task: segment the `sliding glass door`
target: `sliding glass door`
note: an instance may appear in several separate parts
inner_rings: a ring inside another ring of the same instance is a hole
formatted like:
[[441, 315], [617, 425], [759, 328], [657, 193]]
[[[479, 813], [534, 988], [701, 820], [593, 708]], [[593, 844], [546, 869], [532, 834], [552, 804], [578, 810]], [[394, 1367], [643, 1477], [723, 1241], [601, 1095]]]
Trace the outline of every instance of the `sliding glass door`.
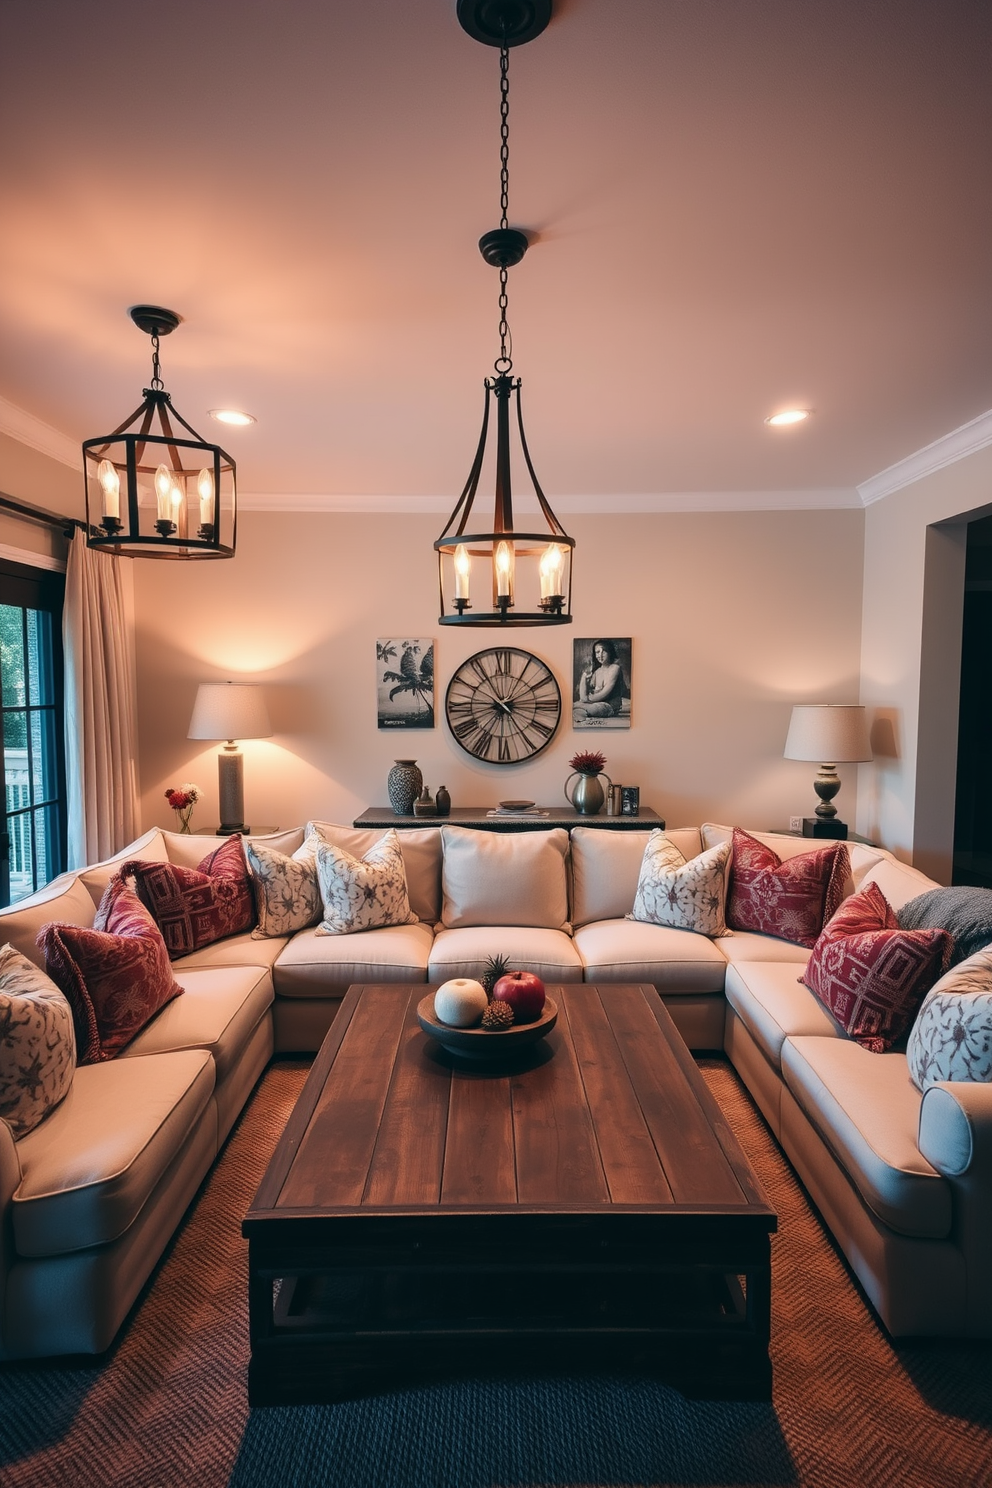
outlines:
[[0, 904], [9, 904], [31, 893], [64, 869], [66, 832], [61, 618], [64, 595], [64, 576], [0, 561], [0, 694], [2, 698], [4, 823], [0, 839]]

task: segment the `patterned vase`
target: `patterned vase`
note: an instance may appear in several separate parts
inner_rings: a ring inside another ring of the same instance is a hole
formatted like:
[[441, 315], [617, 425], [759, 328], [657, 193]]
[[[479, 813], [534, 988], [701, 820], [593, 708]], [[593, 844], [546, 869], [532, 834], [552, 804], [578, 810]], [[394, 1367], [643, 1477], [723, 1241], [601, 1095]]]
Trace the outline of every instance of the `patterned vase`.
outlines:
[[413, 803], [420, 794], [423, 787], [422, 773], [414, 760], [396, 760], [387, 777], [387, 785], [389, 800], [395, 814], [400, 815], [413, 815]]

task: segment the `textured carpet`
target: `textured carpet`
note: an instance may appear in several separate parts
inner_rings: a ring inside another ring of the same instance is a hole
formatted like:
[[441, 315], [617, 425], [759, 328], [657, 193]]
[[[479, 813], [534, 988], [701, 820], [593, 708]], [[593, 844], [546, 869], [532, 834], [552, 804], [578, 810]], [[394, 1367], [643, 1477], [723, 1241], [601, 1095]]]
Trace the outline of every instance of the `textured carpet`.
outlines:
[[714, 1059], [702, 1068], [780, 1215], [780, 1231], [773, 1243], [773, 1351], [775, 1379], [773, 1404], [694, 1403], [647, 1379], [472, 1380], [393, 1393], [341, 1405], [247, 1411], [246, 1255], [239, 1223], [302, 1083], [305, 1065], [283, 1062], [270, 1069], [110, 1356], [96, 1363], [0, 1367], [0, 1483], [5, 1488], [48, 1488], [52, 1485], [220, 1488], [553, 1488], [635, 1488], [639, 1485], [800, 1485], [804, 1487], [987, 1488], [992, 1482], [992, 1347], [978, 1344], [936, 1343], [894, 1347], [877, 1324], [731, 1069]]

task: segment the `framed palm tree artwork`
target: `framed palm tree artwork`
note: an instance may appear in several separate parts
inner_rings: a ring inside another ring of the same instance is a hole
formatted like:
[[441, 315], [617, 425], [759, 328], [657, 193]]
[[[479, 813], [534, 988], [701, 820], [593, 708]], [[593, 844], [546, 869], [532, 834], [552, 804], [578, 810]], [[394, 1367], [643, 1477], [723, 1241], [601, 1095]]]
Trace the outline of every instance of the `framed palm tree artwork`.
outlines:
[[435, 727], [434, 700], [434, 644], [432, 639], [381, 639], [376, 642], [377, 714], [379, 730], [428, 729]]

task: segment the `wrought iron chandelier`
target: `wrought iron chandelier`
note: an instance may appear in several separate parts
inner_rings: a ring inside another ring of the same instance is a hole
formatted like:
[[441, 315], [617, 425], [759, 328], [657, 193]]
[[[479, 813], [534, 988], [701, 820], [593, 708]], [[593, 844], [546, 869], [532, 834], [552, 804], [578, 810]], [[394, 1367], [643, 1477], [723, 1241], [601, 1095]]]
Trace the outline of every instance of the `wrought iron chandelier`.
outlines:
[[[435, 548], [438, 554], [441, 624], [473, 626], [570, 624], [571, 620], [571, 568], [574, 539], [567, 535], [541, 488], [527, 446], [520, 401], [521, 379], [512, 377], [512, 341], [508, 320], [508, 269], [521, 261], [528, 246], [527, 234], [508, 225], [509, 181], [509, 49], [532, 40], [544, 30], [552, 14], [552, 0], [458, 0], [457, 13], [462, 28], [476, 40], [500, 49], [500, 226], [478, 240], [484, 261], [499, 269], [499, 354], [494, 363], [495, 376], [485, 378], [485, 404], [479, 444], [463, 491]], [[520, 449], [545, 523], [543, 531], [518, 530], [513, 525], [511, 464], [511, 402], [515, 407]], [[494, 516], [491, 531], [475, 531], [472, 513], [486, 457], [492, 399], [496, 407]], [[473, 573], [473, 558], [486, 560]]]
[[228, 558], [234, 556], [236, 541], [236, 462], [219, 446], [204, 441], [174, 407], [162, 381], [159, 354], [160, 338], [176, 329], [182, 318], [172, 310], [140, 304], [128, 310], [132, 321], [152, 339], [152, 378], [139, 406], [112, 434], [85, 441], [82, 447], [85, 479], [87, 545], [127, 556], [172, 559]]

